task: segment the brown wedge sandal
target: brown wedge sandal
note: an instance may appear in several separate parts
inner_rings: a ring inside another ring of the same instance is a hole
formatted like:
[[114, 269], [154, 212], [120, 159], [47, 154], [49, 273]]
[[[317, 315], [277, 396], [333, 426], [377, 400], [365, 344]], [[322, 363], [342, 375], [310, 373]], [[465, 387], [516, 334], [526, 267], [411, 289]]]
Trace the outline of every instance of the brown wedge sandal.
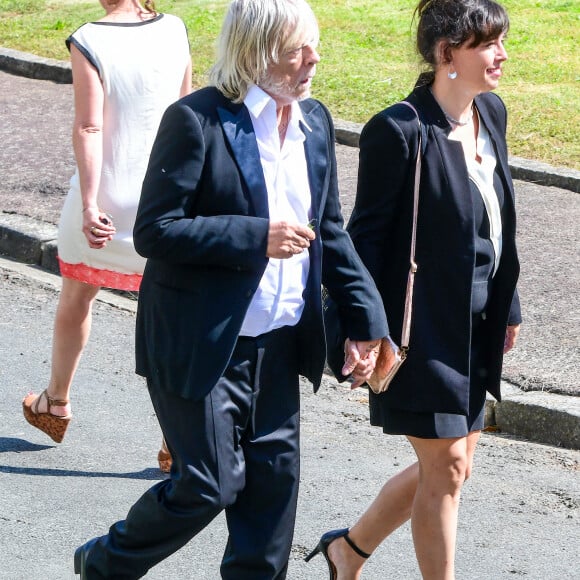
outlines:
[[[67, 400], [59, 400], [51, 398], [45, 389], [40, 395], [30, 394], [25, 397], [22, 403], [24, 416], [28, 423], [42, 431], [58, 443], [62, 442], [71, 419], [73, 415], [59, 416], [50, 413], [51, 407], [58, 406], [65, 406], [70, 402]], [[47, 412], [38, 412], [39, 404], [43, 396], [47, 402]]]
[[159, 469], [163, 472], [168, 474], [171, 470], [172, 462], [172, 458], [171, 454], [168, 449], [164, 438], [163, 437], [161, 448], [158, 453], [158, 459]]

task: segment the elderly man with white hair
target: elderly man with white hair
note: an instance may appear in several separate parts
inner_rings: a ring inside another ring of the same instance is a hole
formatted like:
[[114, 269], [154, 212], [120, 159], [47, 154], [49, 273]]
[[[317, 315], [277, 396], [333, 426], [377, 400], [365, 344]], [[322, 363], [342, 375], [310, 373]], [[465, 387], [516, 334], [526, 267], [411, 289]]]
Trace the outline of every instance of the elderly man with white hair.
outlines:
[[219, 38], [217, 61], [210, 75], [211, 85], [180, 100], [166, 110], [149, 162], [134, 231], [135, 248], [147, 261], [139, 296], [136, 337], [137, 373], [144, 376], [173, 461], [170, 478], [155, 485], [138, 500], [124, 520], [113, 525], [107, 535], [89, 541], [75, 552], [75, 570], [83, 578], [140, 578], [153, 566], [179, 549], [225, 510], [229, 536], [221, 566], [221, 577], [230, 580], [285, 579], [294, 529], [299, 479], [299, 376], [307, 377], [317, 390], [321, 383], [326, 354], [321, 289], [323, 285], [338, 306], [345, 338], [343, 375], [352, 375], [354, 385], [363, 383], [374, 368], [373, 348], [388, 331], [380, 296], [343, 226], [338, 194], [333, 123], [324, 105], [308, 96], [318, 61], [318, 28], [314, 15], [305, 0], [233, 0]]

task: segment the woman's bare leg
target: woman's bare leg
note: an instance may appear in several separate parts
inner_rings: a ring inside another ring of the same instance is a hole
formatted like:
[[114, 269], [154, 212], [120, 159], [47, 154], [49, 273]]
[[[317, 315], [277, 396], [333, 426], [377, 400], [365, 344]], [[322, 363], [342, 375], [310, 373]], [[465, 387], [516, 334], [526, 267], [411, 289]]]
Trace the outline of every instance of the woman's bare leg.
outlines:
[[[390, 534], [410, 518], [419, 476], [419, 468], [417, 462], [388, 480], [372, 503], [349, 532], [349, 536], [360, 549], [371, 554], [377, 546]], [[337, 580], [358, 580], [366, 560], [356, 554], [343, 538], [339, 538], [331, 543], [328, 549], [328, 554], [338, 571]]]
[[470, 475], [475, 448], [481, 433], [473, 432], [466, 437], [454, 439], [423, 439], [409, 437], [419, 460], [419, 480], [412, 509], [411, 522], [416, 555], [422, 575], [425, 580], [455, 580], [454, 567], [458, 511], [460, 495], [463, 484]]
[[[61, 291], [55, 319], [53, 335], [53, 341], [51, 375], [47, 392], [52, 399], [63, 400], [68, 400], [72, 381], [76, 371], [84, 348], [90, 335], [92, 319], [92, 307], [99, 288], [91, 285], [67, 278], [63, 278]], [[53, 406], [50, 410], [52, 414], [65, 416], [70, 414], [70, 405], [64, 406]], [[38, 412], [46, 412], [46, 400], [43, 396], [40, 402]]]

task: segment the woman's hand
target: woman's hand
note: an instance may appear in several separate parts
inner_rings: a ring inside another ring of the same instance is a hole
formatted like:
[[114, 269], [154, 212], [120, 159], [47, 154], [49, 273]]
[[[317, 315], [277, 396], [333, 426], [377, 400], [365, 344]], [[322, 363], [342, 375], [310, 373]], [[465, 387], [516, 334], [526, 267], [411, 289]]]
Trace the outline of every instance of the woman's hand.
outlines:
[[508, 352], [515, 346], [520, 330], [521, 324], [513, 325], [507, 327], [506, 332], [504, 343], [504, 347], [503, 352], [504, 354]]
[[341, 372], [345, 376], [351, 375], [353, 379], [351, 386], [352, 389], [362, 386], [371, 375], [375, 367], [380, 340], [364, 341], [352, 341], [347, 338], [344, 345], [345, 359], [345, 363]]
[[101, 249], [105, 247], [108, 241], [112, 240], [116, 230], [113, 224], [111, 216], [101, 211], [96, 207], [88, 207], [83, 212], [83, 232], [87, 239], [89, 246], [93, 249]]

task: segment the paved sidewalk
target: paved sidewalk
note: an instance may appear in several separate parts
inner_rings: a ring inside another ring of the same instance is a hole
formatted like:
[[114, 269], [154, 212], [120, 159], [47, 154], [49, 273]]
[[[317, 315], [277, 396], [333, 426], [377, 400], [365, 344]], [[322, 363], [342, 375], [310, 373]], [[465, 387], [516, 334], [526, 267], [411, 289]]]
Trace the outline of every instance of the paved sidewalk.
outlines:
[[[105, 533], [112, 523], [122, 518], [141, 493], [165, 477], [157, 468], [156, 456], [160, 441], [160, 431], [143, 379], [134, 374], [133, 347], [134, 301], [102, 291], [95, 305], [92, 335], [80, 365], [73, 389], [73, 419], [63, 442], [58, 445], [23, 420], [20, 402], [27, 391], [41, 389], [48, 379], [51, 334], [60, 283], [58, 277], [35, 266], [0, 258], [0, 325], [4, 340], [0, 341], [0, 392], [2, 396], [0, 443], [1, 580], [79, 580], [73, 573], [73, 550], [90, 538]], [[578, 578], [580, 534], [580, 490], [578, 483], [580, 452], [530, 442], [502, 433], [484, 433], [478, 446], [473, 474], [462, 493], [456, 564], [457, 578], [473, 580], [566, 580]], [[412, 448], [404, 437], [389, 437], [368, 423], [368, 396], [362, 388], [351, 392], [327, 376], [316, 396], [307, 381], [301, 381], [301, 478], [296, 526], [287, 580], [317, 580], [329, 577], [325, 562], [320, 555], [308, 564], [303, 560], [324, 531], [352, 525], [378, 492], [385, 480], [416, 460]], [[196, 538], [147, 574], [147, 580], [216, 580], [228, 533], [223, 513]], [[364, 568], [363, 580], [420, 580], [409, 524], [405, 524], [377, 549]]]
[[[580, 320], [577, 297], [580, 287], [577, 264], [579, 256], [580, 204], [580, 171], [562, 169], [512, 157], [510, 163], [516, 182], [520, 228], [518, 233], [522, 265], [522, 280], [520, 291], [524, 305], [524, 323], [518, 347], [506, 358], [504, 400], [500, 403], [488, 402], [488, 423], [506, 432], [547, 444], [580, 449], [580, 387], [577, 370], [580, 366], [580, 352], [577, 327]], [[69, 179], [74, 167], [70, 139], [72, 93], [69, 64], [45, 59], [0, 48], [0, 69], [16, 74], [0, 73], [0, 100], [3, 121], [0, 138], [4, 145], [0, 152], [0, 253], [25, 263], [36, 264], [51, 272], [59, 272], [56, 260], [56, 224]], [[357, 143], [361, 125], [337, 121], [337, 152], [343, 209], [346, 217], [352, 208], [358, 163]]]

